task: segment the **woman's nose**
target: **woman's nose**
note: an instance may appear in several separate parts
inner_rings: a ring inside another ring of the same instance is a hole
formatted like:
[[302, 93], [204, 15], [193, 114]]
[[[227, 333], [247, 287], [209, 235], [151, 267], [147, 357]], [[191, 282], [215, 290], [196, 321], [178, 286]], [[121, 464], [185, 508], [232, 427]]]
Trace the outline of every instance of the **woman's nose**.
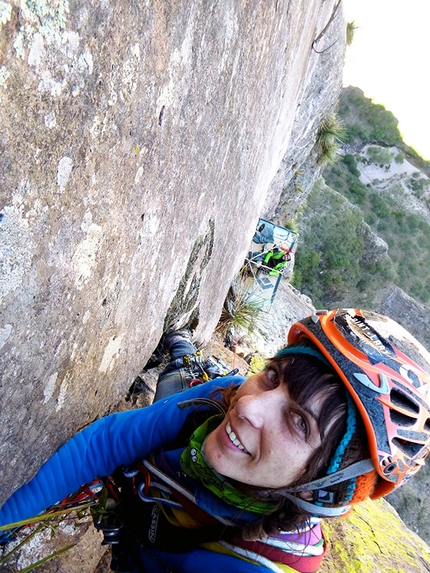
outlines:
[[281, 393], [277, 391], [279, 388], [257, 394], [252, 394], [241, 397], [237, 403], [237, 410], [239, 418], [247, 420], [250, 424], [256, 428], [261, 428], [267, 420], [272, 419], [276, 416], [276, 413], [280, 406], [282, 398]]

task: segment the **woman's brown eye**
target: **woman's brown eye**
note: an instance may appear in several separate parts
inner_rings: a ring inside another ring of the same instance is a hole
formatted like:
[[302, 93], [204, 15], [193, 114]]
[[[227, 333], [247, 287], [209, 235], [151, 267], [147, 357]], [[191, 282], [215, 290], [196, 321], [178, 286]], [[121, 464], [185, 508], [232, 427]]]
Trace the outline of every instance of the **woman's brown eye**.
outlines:
[[276, 386], [278, 385], [278, 376], [276, 372], [273, 369], [269, 368], [266, 371], [266, 376], [270, 384], [275, 387]]
[[297, 412], [292, 412], [294, 422], [299, 431], [306, 435], [308, 434], [308, 425], [306, 420], [302, 415]]

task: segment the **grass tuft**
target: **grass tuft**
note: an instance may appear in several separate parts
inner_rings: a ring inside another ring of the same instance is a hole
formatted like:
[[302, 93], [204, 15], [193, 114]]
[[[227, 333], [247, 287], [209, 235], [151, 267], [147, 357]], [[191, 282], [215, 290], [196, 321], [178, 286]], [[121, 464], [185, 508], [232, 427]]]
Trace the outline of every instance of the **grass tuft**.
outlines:
[[261, 301], [256, 300], [254, 296], [245, 291], [238, 280], [234, 284], [230, 290], [224, 304], [218, 324], [217, 329], [224, 337], [228, 332], [249, 334], [253, 331], [258, 321], [262, 307]]

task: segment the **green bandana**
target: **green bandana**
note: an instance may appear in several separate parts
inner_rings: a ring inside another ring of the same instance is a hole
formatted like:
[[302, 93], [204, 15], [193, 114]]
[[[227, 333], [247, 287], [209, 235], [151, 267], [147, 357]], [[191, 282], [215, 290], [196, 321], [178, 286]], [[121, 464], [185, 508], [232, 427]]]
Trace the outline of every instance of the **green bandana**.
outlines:
[[185, 474], [197, 480], [215, 495], [223, 501], [240, 509], [259, 514], [269, 514], [273, 512], [278, 505], [263, 499], [258, 500], [242, 492], [236, 488], [223, 476], [217, 473], [208, 463], [205, 458], [203, 450], [204, 444], [207, 437], [221, 422], [223, 418], [222, 416], [213, 416], [196, 429], [190, 439], [189, 445], [182, 454], [180, 460], [181, 467]]

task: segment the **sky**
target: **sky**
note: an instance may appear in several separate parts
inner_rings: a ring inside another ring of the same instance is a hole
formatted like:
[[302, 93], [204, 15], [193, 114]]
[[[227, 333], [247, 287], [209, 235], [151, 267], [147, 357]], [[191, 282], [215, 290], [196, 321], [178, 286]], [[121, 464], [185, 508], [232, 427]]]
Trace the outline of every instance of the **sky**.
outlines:
[[343, 0], [343, 9], [347, 22], [354, 21], [357, 28], [352, 45], [347, 48], [346, 60], [344, 72], [344, 86], [352, 85], [361, 88], [367, 97], [371, 98], [374, 102], [383, 104], [399, 121], [399, 128], [405, 142], [412, 147], [424, 158], [430, 160], [430, 40], [429, 36], [430, 12], [430, 0]]

